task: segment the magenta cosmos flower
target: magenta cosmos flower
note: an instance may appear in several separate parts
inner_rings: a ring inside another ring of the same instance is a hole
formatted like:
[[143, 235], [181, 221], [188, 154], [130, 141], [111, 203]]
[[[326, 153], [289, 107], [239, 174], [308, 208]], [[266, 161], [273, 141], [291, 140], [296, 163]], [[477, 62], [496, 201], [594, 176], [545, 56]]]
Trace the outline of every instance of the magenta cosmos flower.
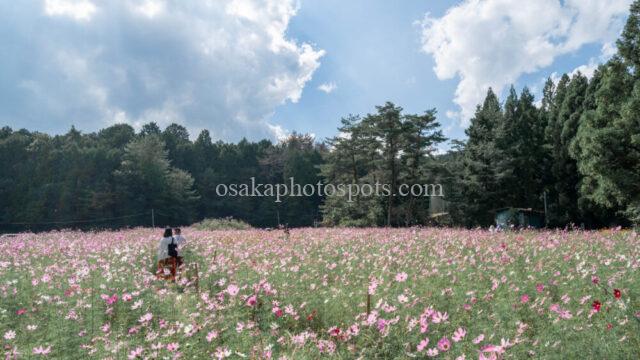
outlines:
[[445, 352], [449, 350], [451, 346], [451, 342], [450, 341], [447, 337], [443, 337], [443, 338], [439, 340], [437, 345], [439, 350]]

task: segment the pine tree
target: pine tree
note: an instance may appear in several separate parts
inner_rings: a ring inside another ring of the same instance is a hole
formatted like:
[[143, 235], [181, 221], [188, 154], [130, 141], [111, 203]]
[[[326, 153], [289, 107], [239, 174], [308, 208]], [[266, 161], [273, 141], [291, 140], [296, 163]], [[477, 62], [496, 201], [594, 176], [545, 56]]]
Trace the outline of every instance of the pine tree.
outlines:
[[494, 144], [494, 168], [497, 185], [497, 189], [494, 195], [496, 202], [510, 207], [517, 206], [518, 190], [519, 186], [518, 182], [519, 174], [516, 172], [520, 170], [517, 163], [520, 150], [518, 146], [520, 140], [518, 130], [520, 113], [519, 104], [519, 100], [515, 89], [512, 85], [505, 101], [504, 106], [503, 116], [497, 119]]
[[640, 1], [636, 0], [630, 5], [630, 14], [628, 18], [623, 32], [617, 42], [618, 52], [622, 60], [634, 73], [636, 78], [640, 77]]
[[577, 134], [572, 144], [571, 153], [578, 161], [578, 169], [584, 177], [581, 186], [581, 191], [584, 197], [607, 209], [624, 212], [628, 219], [638, 223], [638, 186], [640, 179], [638, 172], [640, 165], [640, 149], [637, 142], [640, 131], [638, 127], [638, 101], [640, 94], [634, 84], [633, 93], [629, 90], [633, 83], [626, 66], [620, 59], [614, 58], [605, 66], [601, 67], [602, 76], [595, 97], [596, 109], [588, 111], [584, 114]]
[[534, 104], [534, 97], [527, 88], [524, 88], [520, 96], [518, 104], [517, 132], [516, 153], [518, 158], [516, 162], [519, 187], [516, 191], [517, 195], [515, 205], [520, 207], [540, 209], [542, 204], [541, 199], [544, 184], [540, 175], [544, 170], [545, 156], [543, 145], [544, 143], [544, 125], [540, 122], [539, 111]]
[[[429, 163], [433, 158], [434, 146], [446, 140], [436, 119], [436, 110], [432, 109], [421, 115], [403, 115], [403, 148], [400, 156], [401, 172], [399, 177], [403, 184], [410, 186], [431, 183], [427, 180], [433, 179], [429, 174], [434, 168]], [[406, 226], [418, 223], [425, 222], [420, 220], [428, 217], [429, 197], [411, 195], [401, 199], [398, 208], [400, 214], [403, 219], [402, 223]]]
[[385, 226], [389, 226], [397, 224], [397, 214], [394, 213], [395, 208], [399, 174], [399, 155], [403, 145], [403, 130], [401, 114], [403, 108], [395, 106], [392, 102], [387, 102], [385, 105], [376, 107], [377, 113], [373, 118], [373, 128], [375, 136], [380, 140], [382, 155], [381, 178], [385, 183], [390, 185], [390, 192], [387, 197], [386, 218]]
[[193, 189], [194, 180], [187, 172], [173, 168], [168, 159], [168, 153], [162, 140], [156, 135], [149, 135], [134, 140], [126, 146], [125, 153], [120, 168], [114, 173], [118, 180], [120, 203], [129, 205], [126, 213], [147, 211], [151, 209], [157, 209], [164, 217], [162, 222], [166, 225], [172, 225], [177, 222], [188, 224], [193, 219], [193, 204], [198, 197]]
[[464, 226], [487, 225], [493, 222], [492, 210], [503, 205], [502, 199], [497, 196], [496, 165], [498, 158], [496, 143], [496, 136], [497, 126], [501, 123], [503, 114], [498, 98], [493, 91], [489, 89], [483, 105], [478, 107], [469, 127], [465, 132], [468, 138], [464, 148], [462, 160], [464, 165], [461, 182], [462, 187], [454, 197], [460, 199], [455, 205], [460, 213], [464, 214]]

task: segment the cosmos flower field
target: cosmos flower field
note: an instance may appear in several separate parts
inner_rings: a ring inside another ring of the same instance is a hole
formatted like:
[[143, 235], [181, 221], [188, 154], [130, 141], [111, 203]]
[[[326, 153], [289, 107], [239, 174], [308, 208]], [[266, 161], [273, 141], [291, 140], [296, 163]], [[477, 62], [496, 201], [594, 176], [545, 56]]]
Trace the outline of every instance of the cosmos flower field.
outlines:
[[288, 239], [281, 231], [210, 231], [182, 230], [189, 242], [183, 253], [188, 266], [175, 283], [155, 279], [156, 249], [160, 230], [135, 229], [115, 232], [48, 232], [0, 239], [0, 340], [5, 358], [116, 359], [228, 358], [237, 359], [397, 358], [490, 359], [557, 358], [640, 359], [640, 237], [631, 231], [609, 230], [597, 232], [518, 232], [497, 234], [479, 230], [423, 229], [293, 229]]

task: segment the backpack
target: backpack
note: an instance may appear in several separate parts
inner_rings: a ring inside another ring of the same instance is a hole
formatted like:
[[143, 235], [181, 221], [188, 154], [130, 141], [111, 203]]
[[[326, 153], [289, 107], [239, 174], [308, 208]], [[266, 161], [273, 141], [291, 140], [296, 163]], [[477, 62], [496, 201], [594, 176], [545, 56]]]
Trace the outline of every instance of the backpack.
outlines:
[[168, 255], [171, 257], [177, 258], [178, 256], [178, 254], [177, 249], [178, 245], [174, 243], [174, 239], [173, 236], [170, 244], [168, 244]]

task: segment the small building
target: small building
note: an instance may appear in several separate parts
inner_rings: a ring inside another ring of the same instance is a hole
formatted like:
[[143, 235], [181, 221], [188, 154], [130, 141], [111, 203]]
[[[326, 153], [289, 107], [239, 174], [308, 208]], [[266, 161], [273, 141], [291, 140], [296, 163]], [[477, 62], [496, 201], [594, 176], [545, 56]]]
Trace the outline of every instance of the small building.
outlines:
[[428, 222], [429, 227], [430, 226], [452, 226], [453, 224], [452, 218], [448, 212], [442, 212], [444, 213], [439, 213], [430, 215]]
[[495, 212], [495, 220], [496, 226], [503, 228], [510, 228], [512, 225], [519, 228], [526, 228], [530, 227], [535, 228], [543, 228], [545, 225], [545, 215], [543, 211], [536, 210], [529, 208], [515, 208], [507, 207], [505, 208], [497, 209]]

